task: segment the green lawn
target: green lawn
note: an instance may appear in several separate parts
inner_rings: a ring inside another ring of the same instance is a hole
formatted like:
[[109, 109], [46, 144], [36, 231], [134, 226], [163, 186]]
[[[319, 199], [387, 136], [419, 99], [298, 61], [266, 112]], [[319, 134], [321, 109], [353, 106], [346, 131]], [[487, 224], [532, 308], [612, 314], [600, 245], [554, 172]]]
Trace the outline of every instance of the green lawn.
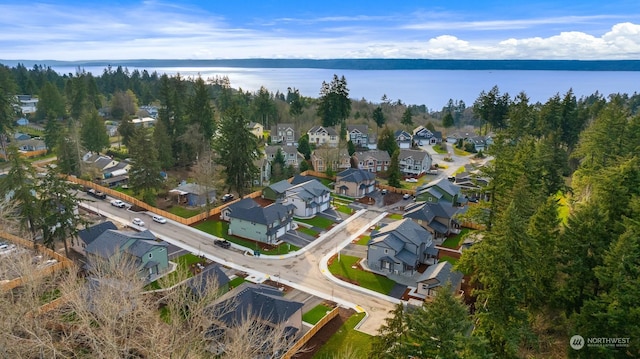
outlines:
[[329, 271], [337, 277], [348, 281], [368, 289], [387, 295], [395, 285], [395, 282], [383, 276], [362, 270], [352, 268], [361, 258], [341, 254], [339, 262], [336, 257], [329, 267]]
[[27, 134], [33, 137], [40, 137], [44, 136], [44, 131], [28, 126], [16, 126], [15, 131]]
[[[357, 313], [350, 317], [332, 337], [320, 349], [313, 357], [315, 359], [330, 359], [344, 357], [363, 359], [368, 359], [370, 354], [372, 336], [355, 330], [354, 328], [364, 317], [366, 313]], [[354, 355], [346, 356], [346, 352], [350, 352]]]
[[324, 178], [320, 178], [314, 177], [319, 181], [323, 184], [323, 185], [328, 187], [331, 188], [331, 185], [334, 181], [330, 179]]
[[463, 166], [461, 167], [452, 174], [454, 175], [462, 173], [466, 171], [466, 168]]
[[356, 244], [358, 245], [362, 245], [366, 246], [371, 238], [370, 236], [362, 236], [357, 240]]
[[189, 269], [191, 265], [204, 260], [194, 254], [190, 253], [180, 256], [173, 261], [176, 262], [177, 266], [176, 270], [161, 278], [147, 285], [146, 288], [152, 290], [171, 287], [176, 284], [180, 281], [193, 276], [192, 272]]
[[460, 156], [467, 156], [471, 154], [471, 153], [465, 151], [461, 149], [456, 148], [458, 147], [453, 146], [454, 152], [455, 155]]
[[438, 145], [433, 145], [432, 147], [435, 152], [439, 154], [446, 154], [447, 152], [447, 151], [443, 149]]
[[438, 260], [441, 262], [448, 262], [454, 265], [457, 263], [458, 259], [448, 256], [443, 256]]
[[339, 204], [341, 205], [336, 205], [336, 210], [339, 212], [347, 214], [352, 214], [353, 210], [353, 209], [345, 205]]
[[[234, 236], [228, 234], [229, 223], [224, 221], [208, 220], [194, 226], [194, 228], [221, 238], [223, 238], [229, 241], [248, 248], [255, 249], [258, 247], [257, 243], [249, 240]], [[283, 243], [269, 251], [262, 251], [262, 254], [267, 255], [279, 255], [288, 253], [299, 249], [299, 247], [291, 245], [287, 243]]]
[[189, 218], [194, 216], [202, 212], [202, 209], [189, 209], [179, 206], [175, 205], [168, 209], [167, 211], [183, 218]]
[[122, 188], [121, 186], [117, 186], [119, 187], [112, 188], [117, 191], [133, 197], [135, 197], [131, 188]]
[[245, 278], [241, 277], [237, 277], [235, 278], [229, 282], [229, 288], [235, 288], [245, 282], [246, 282]]
[[389, 214], [387, 217], [391, 219], [397, 220], [401, 220], [403, 219], [402, 214]]
[[317, 227], [321, 228], [326, 229], [335, 223], [331, 220], [327, 218], [320, 216], [315, 216], [315, 217], [308, 219], [303, 219], [295, 218], [295, 222], [296, 221], [308, 224]]
[[324, 317], [328, 312], [332, 310], [332, 308], [327, 306], [323, 304], [320, 304], [313, 308], [309, 311], [303, 314], [302, 319], [303, 321], [314, 325]]
[[350, 203], [354, 201], [354, 199], [350, 197], [333, 193], [332, 192], [331, 197], [338, 199], [346, 201]]
[[457, 249], [460, 245], [460, 243], [466, 236], [471, 230], [468, 228], [463, 228], [460, 233], [454, 236], [447, 239], [443, 242], [442, 247]]
[[315, 237], [319, 234], [318, 233], [309, 228], [303, 227], [304, 226], [299, 226], [297, 230], [300, 232], [310, 235], [314, 237]]

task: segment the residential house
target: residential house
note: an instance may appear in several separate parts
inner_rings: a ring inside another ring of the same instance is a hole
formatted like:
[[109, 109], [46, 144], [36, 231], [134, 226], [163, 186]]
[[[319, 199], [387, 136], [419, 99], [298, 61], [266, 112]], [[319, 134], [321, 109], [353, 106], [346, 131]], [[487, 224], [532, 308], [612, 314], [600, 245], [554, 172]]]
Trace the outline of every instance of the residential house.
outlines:
[[417, 126], [413, 131], [413, 140], [415, 144], [419, 146], [428, 145], [434, 145], [442, 142], [442, 133], [439, 131], [432, 131], [422, 126]]
[[389, 167], [390, 163], [390, 158], [389, 154], [385, 151], [377, 150], [371, 150], [367, 151], [361, 152], [356, 152], [355, 154], [358, 160], [359, 168], [367, 171], [376, 173], [381, 172], [387, 171]]
[[259, 139], [263, 139], [264, 137], [264, 127], [262, 124], [255, 122], [250, 122], [247, 126], [251, 133]]
[[436, 294], [438, 289], [443, 286], [449, 281], [451, 284], [451, 290], [455, 293], [459, 292], [462, 282], [463, 274], [454, 270], [452, 264], [447, 261], [444, 261], [428, 267], [425, 271], [417, 280], [417, 287], [416, 292], [421, 295], [423, 295], [427, 298], [433, 298]]
[[208, 291], [214, 291], [220, 294], [223, 294], [229, 291], [230, 278], [226, 274], [218, 264], [209, 264], [198, 274], [192, 277], [187, 280], [187, 285], [191, 291], [191, 293], [198, 298], [202, 298]]
[[357, 148], [367, 148], [369, 141], [368, 127], [365, 123], [360, 125], [347, 125], [347, 129], [346, 138], [347, 141], [351, 141]]
[[297, 146], [298, 137], [297, 132], [293, 124], [289, 123], [280, 123], [272, 126], [271, 133], [271, 144], [280, 144], [288, 146]]
[[209, 203], [215, 203], [216, 199], [216, 192], [214, 188], [200, 185], [195, 183], [186, 183], [186, 181], [182, 181], [182, 183], [177, 187], [168, 192], [178, 195], [178, 203], [181, 204], [193, 207], [203, 206]]
[[102, 173], [106, 170], [110, 168], [115, 167], [119, 162], [108, 156], [97, 154], [91, 153], [93, 152], [88, 152], [83, 156], [82, 160], [86, 163], [93, 167], [96, 171], [100, 173], [100, 178]]
[[309, 143], [317, 146], [326, 145], [330, 147], [337, 147], [339, 143], [339, 134], [337, 130], [333, 127], [313, 126], [307, 133], [309, 136]]
[[468, 139], [476, 136], [477, 135], [473, 132], [465, 131], [457, 131], [447, 135], [446, 140], [447, 143], [455, 144], [456, 143], [460, 140], [466, 141]]
[[376, 177], [374, 173], [361, 169], [349, 168], [337, 174], [334, 186], [336, 193], [356, 198], [361, 198], [374, 191], [375, 191]]
[[29, 121], [27, 118], [21, 117], [16, 122], [17, 125], [20, 126], [25, 126], [29, 125], [30, 122]]
[[17, 95], [16, 98], [18, 102], [18, 105], [22, 113], [22, 114], [26, 115], [34, 113], [37, 111], [37, 105], [39, 101], [39, 99], [31, 96], [32, 95]]
[[271, 162], [266, 158], [261, 158], [254, 161], [254, 164], [258, 170], [258, 173], [254, 179], [254, 185], [262, 187], [269, 183], [271, 175]]
[[403, 219], [384, 226], [378, 230], [374, 230], [371, 234], [371, 238], [367, 246], [367, 264], [370, 269], [385, 274], [396, 274], [408, 276], [413, 276], [417, 271], [419, 265], [426, 264], [435, 263], [438, 252], [433, 243], [431, 234], [425, 229], [409, 219]]
[[125, 255], [129, 257], [141, 273], [148, 278], [152, 278], [163, 273], [169, 268], [168, 263], [167, 244], [164, 242], [158, 242], [156, 237], [148, 230], [140, 232], [131, 232], [112, 229], [112, 226], [107, 224], [99, 224], [93, 228], [86, 230], [79, 238], [84, 242], [80, 245], [83, 247], [88, 259], [94, 258], [106, 261], [111, 260], [113, 256], [120, 255]]
[[451, 182], [446, 178], [441, 178], [441, 179], [422, 185], [416, 189], [416, 201], [439, 202], [445, 202], [455, 206], [462, 206], [467, 202], [461, 192], [461, 188]]
[[24, 133], [19, 132], [15, 132], [13, 136], [13, 141], [24, 141], [32, 139], [33, 138], [29, 135]]
[[394, 135], [395, 137], [396, 142], [398, 145], [400, 149], [410, 149], [412, 145], [412, 135], [409, 133], [403, 130], [397, 130]]
[[274, 160], [279, 148], [281, 150], [285, 160], [285, 165], [288, 166], [292, 165], [294, 168], [298, 168], [302, 157], [303, 156], [297, 152], [297, 147], [293, 146], [287, 146], [277, 145], [273, 146], [265, 146], [265, 155], [267, 159], [271, 162]]
[[159, 109], [155, 106], [145, 105], [146, 106], [141, 106], [139, 107], [139, 111], [145, 111], [149, 118], [150, 117], [156, 119], [158, 116]]
[[443, 202], [421, 202], [410, 203], [405, 208], [404, 218], [410, 218], [418, 224], [428, 230], [432, 235], [436, 243], [440, 244], [451, 234], [456, 234], [460, 232], [460, 224], [456, 221], [456, 216], [465, 212], [467, 208], [454, 206], [449, 203]]
[[129, 178], [128, 173], [132, 165], [126, 160], [124, 161], [118, 162], [115, 166], [107, 168], [102, 171], [103, 179], [100, 181], [102, 185], [109, 187], [116, 187], [127, 183]]
[[47, 149], [46, 145], [44, 141], [39, 139], [29, 139], [27, 140], [23, 140], [15, 142], [17, 146], [20, 151], [29, 152], [45, 150]]
[[336, 171], [348, 168], [350, 167], [350, 157], [347, 150], [334, 147], [321, 146], [321, 147], [313, 151], [310, 159], [314, 170], [320, 172], [325, 172], [329, 169]]
[[284, 180], [271, 184], [262, 190], [262, 198], [263, 198], [275, 201], [284, 199], [286, 195], [286, 191], [293, 186], [288, 180]]
[[245, 198], [224, 208], [221, 213], [221, 218], [229, 221], [229, 225], [228, 234], [237, 236], [269, 244], [277, 244], [280, 238], [288, 231], [292, 229], [292, 225], [294, 208], [293, 204], [285, 204], [277, 202], [262, 208], [256, 201], [250, 198]]
[[405, 149], [401, 149], [399, 155], [399, 165], [401, 173], [406, 176], [418, 177], [426, 173], [430, 170], [432, 163], [432, 159], [429, 153], [425, 151]]
[[110, 137], [114, 137], [118, 135], [118, 125], [114, 125], [110, 124], [111, 125], [105, 125], [106, 131], [108, 136]]
[[[267, 342], [271, 339], [278, 343], [293, 344], [294, 340], [302, 334], [302, 311], [303, 303], [285, 298], [279, 289], [266, 285], [245, 282], [220, 297], [208, 308], [213, 323], [205, 332], [205, 338], [211, 342], [211, 351], [219, 355], [223, 353], [225, 349], [221, 341], [225, 336], [227, 331], [241, 325], [247, 321], [255, 322], [259, 327], [255, 331], [267, 333], [276, 329], [284, 331], [278, 337], [266, 338], [262, 342], [267, 350], [271, 345]], [[263, 357], [268, 358], [273, 357], [273, 352]]]
[[284, 204], [291, 204], [295, 206], [294, 212], [294, 216], [302, 218], [309, 218], [313, 217], [317, 214], [330, 208], [330, 189], [325, 186], [317, 180], [314, 179], [309, 181], [294, 185], [287, 189], [283, 201]]
[[79, 231], [78, 230], [78, 235], [79, 241], [75, 243], [74, 249], [75, 249], [79, 252], [84, 252], [86, 246], [92, 242], [103, 233], [108, 230], [118, 230], [117, 226], [111, 221], [104, 221], [106, 222], [99, 223], [90, 227], [87, 227]]
[[151, 117], [144, 117], [142, 118], [136, 118], [131, 120], [132, 124], [137, 127], [153, 127], [158, 119]]

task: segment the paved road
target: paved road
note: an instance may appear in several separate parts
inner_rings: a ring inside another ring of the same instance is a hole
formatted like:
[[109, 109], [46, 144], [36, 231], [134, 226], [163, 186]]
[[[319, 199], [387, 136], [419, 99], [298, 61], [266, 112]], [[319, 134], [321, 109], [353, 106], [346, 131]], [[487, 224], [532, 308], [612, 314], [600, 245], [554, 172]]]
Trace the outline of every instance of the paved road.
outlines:
[[[203, 254], [213, 260], [248, 272], [261, 273], [323, 298], [341, 303], [349, 303], [366, 311], [368, 316], [359, 329], [374, 336], [394, 304], [376, 295], [364, 293], [344, 286], [327, 278], [320, 268], [320, 264], [324, 257], [346, 244], [350, 238], [372, 225], [379, 220], [381, 213], [373, 211], [366, 211], [355, 219], [345, 221], [340, 229], [313, 244], [314, 248], [289, 258], [272, 258], [247, 256], [241, 251], [223, 249], [214, 245], [211, 236], [176, 223], [159, 224], [152, 221], [150, 216], [144, 213], [136, 213], [111, 206], [109, 200], [87, 203], [96, 208], [104, 215], [124, 223], [130, 224], [132, 218], [139, 217], [145, 221], [147, 228], [151, 230], [160, 238], [187, 248], [192, 248], [196, 254]], [[80, 198], [89, 198], [81, 194]]]

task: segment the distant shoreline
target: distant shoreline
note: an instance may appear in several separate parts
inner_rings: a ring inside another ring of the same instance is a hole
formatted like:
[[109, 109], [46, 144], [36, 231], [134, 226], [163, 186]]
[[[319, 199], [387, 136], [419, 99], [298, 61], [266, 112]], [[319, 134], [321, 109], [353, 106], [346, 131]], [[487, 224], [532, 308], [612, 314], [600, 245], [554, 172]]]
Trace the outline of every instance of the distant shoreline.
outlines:
[[0, 60], [1, 64], [13, 67], [22, 64], [28, 68], [38, 65], [53, 67], [106, 67], [110, 66], [115, 68], [119, 66], [136, 68], [209, 67], [255, 68], [297, 68], [320, 69], [353, 70], [492, 70], [501, 71], [505, 70], [560, 71], [640, 71], [640, 60], [439, 60], [417, 59], [324, 59], [320, 60], [304, 59], [233, 59], [189, 60], [185, 59], [165, 60], [143, 59], [139, 60], [100, 60], [78, 61], [38, 60]]

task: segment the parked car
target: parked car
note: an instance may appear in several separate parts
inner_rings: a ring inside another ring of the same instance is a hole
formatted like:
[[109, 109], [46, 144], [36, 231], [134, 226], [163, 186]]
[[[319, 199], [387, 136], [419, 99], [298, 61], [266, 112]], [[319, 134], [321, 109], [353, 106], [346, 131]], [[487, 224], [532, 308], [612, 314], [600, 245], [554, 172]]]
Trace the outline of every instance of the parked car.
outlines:
[[164, 217], [157, 215], [153, 215], [152, 218], [155, 222], [163, 224], [167, 222], [167, 221]]
[[405, 193], [403, 196], [403, 200], [404, 198], [405, 200], [411, 198], [411, 195], [409, 193]]
[[404, 181], [411, 183], [417, 183], [418, 181], [418, 179], [414, 178], [408, 178]]
[[232, 194], [225, 194], [224, 196], [223, 194], [222, 201], [224, 202], [228, 202], [234, 199], [234, 195]]
[[382, 195], [386, 195], [388, 192], [388, 190], [386, 189], [382, 189], [381, 192]]
[[145, 226], [145, 223], [139, 218], [134, 218], [132, 221], [133, 224], [138, 226], [143, 227]]
[[228, 249], [231, 247], [231, 243], [225, 240], [216, 240], [215, 239], [214, 244], [223, 248]]
[[106, 199], [106, 194], [100, 191], [96, 191], [96, 190], [92, 188], [88, 188], [86, 191], [87, 194], [95, 198], [100, 199]]
[[121, 208], [125, 208], [126, 206], [126, 205], [123, 201], [119, 200], [113, 200], [110, 202], [112, 206], [118, 207]]

